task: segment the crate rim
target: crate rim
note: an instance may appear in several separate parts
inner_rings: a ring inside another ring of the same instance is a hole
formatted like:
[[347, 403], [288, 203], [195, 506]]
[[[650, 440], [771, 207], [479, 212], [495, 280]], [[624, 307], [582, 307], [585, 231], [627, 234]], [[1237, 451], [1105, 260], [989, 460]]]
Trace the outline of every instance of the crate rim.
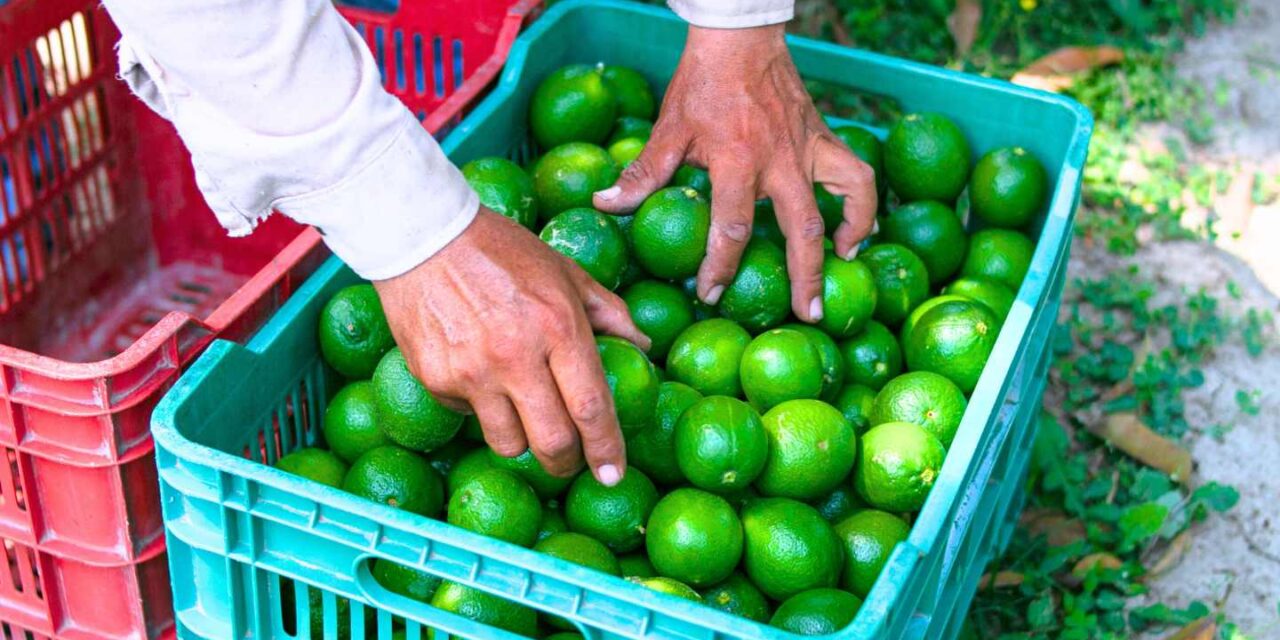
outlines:
[[[912, 527], [911, 537], [895, 551], [866, 599], [854, 625], [823, 638], [858, 638], [882, 626], [900, 590], [882, 578], [891, 572], [908, 570], [925, 551], [943, 538], [945, 508], [959, 498], [960, 482], [974, 459], [983, 424], [976, 424], [978, 414], [994, 412], [1005, 390], [1009, 365], [1022, 353], [1018, 343], [1027, 330], [1038, 302], [1050, 293], [1045, 287], [1034, 297], [1027, 283], [1047, 280], [1060, 252], [1066, 252], [1076, 199], [1094, 123], [1092, 113], [1075, 100], [1060, 95], [876, 53], [788, 35], [789, 46], [848, 55], [881, 64], [889, 62], [944, 81], [991, 88], [1066, 110], [1075, 121], [1039, 238], [1065, 238], [1059, 243], [1038, 242], [1030, 268], [988, 363], [970, 399], [969, 407], [987, 411], [968, 411], [949, 452], [964, 444], [970, 448], [965, 456], [948, 456], [933, 490]], [[378, 505], [284, 472], [186, 439], [179, 433], [173, 419], [197, 379], [237, 348], [259, 354], [282, 330], [270, 321], [243, 346], [217, 339], [184, 374], [157, 407], [152, 419], [154, 439], [175, 457], [212, 467], [220, 474], [251, 475], [255, 481], [311, 499], [319, 504], [362, 511], [375, 525], [414, 529], [428, 538], [445, 532], [456, 546], [481, 555], [497, 555], [525, 564], [534, 560], [550, 576], [625, 601], [655, 608], [674, 618], [702, 625], [712, 615], [720, 632], [756, 637], [766, 632], [770, 637], [799, 640], [799, 636], [617, 580], [602, 580], [596, 574], [562, 562], [549, 562], [544, 554], [476, 534], [443, 522]], [[669, 10], [617, 0], [570, 0], [553, 6], [515, 41], [497, 87], [473, 110], [473, 115], [485, 114], [510, 95], [522, 72], [531, 42], [551, 28], [564, 14], [587, 7], [613, 8], [672, 20]], [[297, 313], [306, 292], [319, 287], [319, 282], [344, 266], [332, 256], [276, 311], [279, 317]], [[477, 119], [465, 118], [442, 144], [451, 153], [461, 139], [471, 132]], [[365, 548], [366, 556], [385, 557], [373, 548]]]

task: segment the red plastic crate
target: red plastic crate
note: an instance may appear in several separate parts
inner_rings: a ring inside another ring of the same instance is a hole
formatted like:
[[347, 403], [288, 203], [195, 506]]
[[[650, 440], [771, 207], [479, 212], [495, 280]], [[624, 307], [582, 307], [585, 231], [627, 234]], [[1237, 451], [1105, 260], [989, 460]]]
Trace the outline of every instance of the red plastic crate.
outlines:
[[[265, 321], [326, 255], [316, 233], [275, 215], [248, 238], [228, 239], [196, 189], [188, 155], [169, 124], [152, 113], [117, 80], [113, 47], [119, 35], [96, 0], [0, 0], [0, 454], [0, 538], [9, 570], [0, 574], [0, 638], [154, 638], [172, 634], [172, 616], [149, 420], [154, 405], [184, 367], [215, 337], [243, 339]], [[341, 7], [374, 51], [388, 89], [402, 99], [434, 133], [451, 125], [499, 72], [512, 42], [538, 0], [406, 0], [394, 11]]]

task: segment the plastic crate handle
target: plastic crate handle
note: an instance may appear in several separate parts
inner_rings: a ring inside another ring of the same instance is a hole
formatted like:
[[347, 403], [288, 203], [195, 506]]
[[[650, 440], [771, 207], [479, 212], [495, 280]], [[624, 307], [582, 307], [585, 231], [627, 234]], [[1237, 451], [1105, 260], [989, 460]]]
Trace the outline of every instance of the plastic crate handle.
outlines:
[[413, 621], [430, 621], [423, 625], [446, 632], [455, 637], [470, 638], [484, 638], [494, 640], [528, 640], [525, 637], [448, 612], [425, 603], [390, 591], [377, 582], [371, 571], [372, 562], [385, 559], [366, 554], [357, 557], [353, 563], [352, 570], [356, 587], [368, 605], [387, 612], [394, 616]]

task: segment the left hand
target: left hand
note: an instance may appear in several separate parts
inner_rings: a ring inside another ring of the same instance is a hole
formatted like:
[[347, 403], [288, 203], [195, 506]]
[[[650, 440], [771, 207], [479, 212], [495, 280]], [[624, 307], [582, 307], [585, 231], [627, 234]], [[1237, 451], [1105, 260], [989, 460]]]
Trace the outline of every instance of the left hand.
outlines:
[[834, 233], [836, 254], [847, 260], [855, 258], [859, 242], [872, 232], [877, 204], [874, 172], [832, 133], [812, 103], [786, 47], [783, 25], [731, 30], [690, 27], [687, 45], [668, 89], [653, 133], [640, 156], [623, 172], [615, 187], [596, 193], [593, 204], [604, 212], [625, 213], [635, 210], [649, 194], [666, 185], [683, 161], [709, 169], [711, 181], [712, 224], [705, 258], [697, 277], [697, 293], [703, 301], [714, 305], [734, 278], [751, 231], [755, 200], [772, 197], [781, 231], [786, 235], [788, 272], [792, 283], [792, 308], [799, 318], [812, 323], [822, 318], [822, 273], [824, 224], [813, 195], [813, 183], [821, 183], [834, 195], [843, 196], [843, 221]]

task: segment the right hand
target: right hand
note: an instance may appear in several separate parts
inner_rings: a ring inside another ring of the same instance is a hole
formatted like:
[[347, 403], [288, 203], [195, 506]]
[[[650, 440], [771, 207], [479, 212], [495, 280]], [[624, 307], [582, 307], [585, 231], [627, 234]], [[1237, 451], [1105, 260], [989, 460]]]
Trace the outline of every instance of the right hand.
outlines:
[[442, 250], [412, 270], [394, 278], [375, 283], [392, 330], [412, 372], [438, 400], [458, 410], [473, 410], [479, 419], [488, 445], [500, 456], [515, 457], [529, 448], [552, 475], [569, 476], [580, 469], [584, 458], [597, 479], [607, 485], [617, 484], [625, 470], [625, 446], [592, 331], [628, 339], [646, 351], [651, 341], [636, 328], [623, 301], [595, 281], [573, 262], [557, 253], [514, 222], [483, 207], [469, 227]]

